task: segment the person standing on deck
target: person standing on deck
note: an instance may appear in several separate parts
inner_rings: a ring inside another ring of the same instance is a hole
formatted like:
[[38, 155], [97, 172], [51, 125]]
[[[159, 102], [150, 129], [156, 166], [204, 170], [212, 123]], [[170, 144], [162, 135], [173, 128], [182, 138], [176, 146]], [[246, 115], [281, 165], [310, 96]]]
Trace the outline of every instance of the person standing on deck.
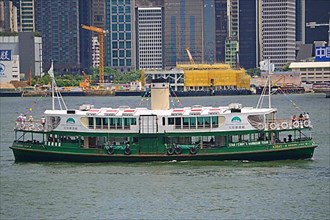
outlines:
[[41, 118], [41, 123], [44, 128], [45, 126], [46, 120], [43, 114]]
[[33, 118], [31, 114], [28, 119], [29, 122], [33, 122]]
[[304, 114], [304, 119], [307, 121], [309, 121], [309, 113], [308, 112]]

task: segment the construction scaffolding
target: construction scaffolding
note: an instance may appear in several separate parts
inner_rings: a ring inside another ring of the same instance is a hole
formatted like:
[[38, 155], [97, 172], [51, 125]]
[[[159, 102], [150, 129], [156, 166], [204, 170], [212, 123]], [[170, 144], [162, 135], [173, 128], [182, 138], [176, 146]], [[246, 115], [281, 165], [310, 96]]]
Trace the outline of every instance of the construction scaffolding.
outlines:
[[177, 64], [177, 68], [184, 70], [184, 86], [193, 90], [208, 89], [218, 90], [225, 89], [250, 89], [250, 81], [251, 77], [248, 75], [244, 69], [233, 69], [227, 64]]

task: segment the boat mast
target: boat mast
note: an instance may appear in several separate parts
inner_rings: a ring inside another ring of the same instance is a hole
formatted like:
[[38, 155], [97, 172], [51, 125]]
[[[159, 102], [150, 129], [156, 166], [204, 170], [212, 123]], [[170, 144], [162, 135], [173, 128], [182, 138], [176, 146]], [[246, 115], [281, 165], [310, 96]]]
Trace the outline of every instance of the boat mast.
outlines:
[[51, 65], [49, 70], [48, 71], [49, 76], [50, 74], [51, 81], [52, 97], [52, 110], [55, 110], [55, 86], [54, 79], [55, 81], [54, 77], [53, 64], [53, 60], [51, 60]]
[[[64, 108], [67, 109], [67, 107], [61, 94], [60, 91], [57, 90], [57, 86], [55, 80], [53, 66], [53, 61], [51, 61], [51, 66], [49, 70], [48, 69], [48, 74], [49, 74], [51, 79], [52, 95], [52, 110], [55, 110], [55, 99], [58, 99], [58, 103], [60, 107], [61, 111], [63, 109], [62, 106], [62, 104]], [[55, 97], [55, 92], [56, 92], [56, 96]], [[56, 88], [56, 91], [55, 90]]]
[[[263, 89], [257, 104], [257, 108], [261, 108], [263, 104], [264, 97], [266, 96], [268, 96], [268, 100], [269, 108], [271, 108], [271, 72], [274, 71], [274, 64], [272, 64], [270, 63], [270, 59], [266, 59], [266, 60], [260, 62], [260, 70], [268, 71], [267, 72], [267, 78]], [[266, 94], [267, 88], [268, 90], [268, 95]]]

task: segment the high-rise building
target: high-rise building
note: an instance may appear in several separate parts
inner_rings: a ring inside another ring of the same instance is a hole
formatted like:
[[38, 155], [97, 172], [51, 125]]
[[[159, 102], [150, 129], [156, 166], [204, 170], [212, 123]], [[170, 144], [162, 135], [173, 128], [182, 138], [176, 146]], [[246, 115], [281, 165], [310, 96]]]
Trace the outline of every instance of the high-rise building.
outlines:
[[92, 39], [93, 33], [90, 31], [86, 30], [82, 28], [81, 27], [82, 24], [87, 25], [91, 25], [93, 21], [92, 14], [92, 12], [94, 5], [97, 6], [92, 0], [79, 0], [79, 30], [80, 40], [79, 45], [80, 43], [80, 57], [81, 67], [85, 72], [89, 72], [90, 68], [92, 65]]
[[62, 1], [45, 0], [41, 1], [35, 1], [36, 31], [41, 33], [43, 38], [43, 65], [47, 70], [50, 65], [50, 61], [53, 60], [55, 70], [59, 72], [77, 72], [80, 68], [80, 37], [79, 6], [79, 0]]
[[35, 30], [35, 1], [33, 0], [20, 0], [20, 28], [19, 28], [21, 32], [34, 32]]
[[96, 36], [92, 37], [92, 54], [91, 52], [92, 56], [92, 66], [95, 68], [99, 67], [100, 61], [100, 54], [98, 38], [99, 37]]
[[228, 24], [227, 29], [228, 31], [225, 46], [225, 63], [230, 65], [232, 67], [236, 67], [238, 62], [239, 42], [239, 30], [240, 26], [239, 21], [239, 0], [228, 0], [227, 3], [227, 12]]
[[239, 65], [246, 69], [254, 68], [258, 66], [257, 47], [257, 13], [256, 9], [258, 0], [240, 0], [239, 3]]
[[106, 60], [106, 65], [111, 67], [119, 71], [124, 72], [130, 71], [136, 69], [136, 54], [135, 23], [135, 12], [134, 8], [135, 4], [135, 0], [106, 0], [106, 28], [109, 32], [107, 36], [106, 49], [105, 48]]
[[204, 55], [203, 59], [204, 63], [215, 63], [216, 61], [216, 56], [215, 58], [216, 52], [216, 43], [215, 36], [216, 38], [215, 29], [215, 5], [214, 0], [204, 0], [203, 18], [204, 34]]
[[91, 15], [92, 22], [92, 26], [101, 27], [99, 28], [105, 29], [106, 27], [106, 22], [105, 9], [106, 11], [105, 1], [103, 0], [93, 0], [92, 2], [91, 9], [92, 17]]
[[305, 0], [296, 0], [296, 40], [298, 44], [305, 44], [305, 29], [306, 25], [305, 18]]
[[215, 2], [215, 36], [216, 46], [215, 44], [216, 52], [216, 61], [220, 62], [224, 62], [225, 58], [225, 43], [227, 35], [227, 0], [214, 0]]
[[161, 7], [152, 7], [148, 8], [137, 8], [136, 14], [137, 16], [137, 69], [163, 69], [163, 40], [162, 9]]
[[289, 0], [258, 0], [259, 28], [259, 38], [260, 46], [259, 44], [260, 58], [261, 60], [270, 59], [277, 69], [282, 67], [289, 62], [295, 61], [295, 52], [296, 34], [296, 30], [295, 1]]
[[186, 52], [186, 48], [189, 48], [195, 62], [200, 63], [203, 61], [204, 53], [203, 24], [203, 1], [177, 0], [164, 0], [165, 27], [164, 34], [165, 41], [164, 45], [165, 53], [165, 68], [175, 67], [177, 62], [186, 62], [189, 60]]
[[330, 4], [328, 0], [305, 0], [305, 6], [306, 12], [305, 19], [306, 23], [312, 22], [316, 22], [318, 24], [322, 24], [324, 25], [320, 26], [314, 28], [306, 27], [305, 31], [306, 35], [305, 34], [306, 40], [306, 44], [313, 44], [314, 41], [323, 41], [328, 42], [329, 38], [329, 25], [325, 25], [330, 23]]
[[14, 2], [7, 0], [3, 0], [5, 1], [0, 1], [0, 31], [3, 32], [16, 32], [18, 31], [17, 26], [17, 7], [12, 3]]

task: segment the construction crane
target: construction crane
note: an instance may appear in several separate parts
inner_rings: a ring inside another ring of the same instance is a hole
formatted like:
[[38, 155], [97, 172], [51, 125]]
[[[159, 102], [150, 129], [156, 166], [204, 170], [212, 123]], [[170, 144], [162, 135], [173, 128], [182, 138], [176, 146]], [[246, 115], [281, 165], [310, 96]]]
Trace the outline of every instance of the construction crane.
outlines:
[[279, 86], [278, 84], [282, 79], [283, 81], [282, 86], [286, 86], [285, 79], [285, 75], [281, 75], [278, 79], [271, 83], [275, 86]]
[[80, 82], [80, 88], [81, 86], [84, 90], [88, 90], [90, 87], [90, 80], [86, 73], [83, 71], [82, 72], [82, 73], [85, 79], [84, 80], [81, 84]]
[[82, 24], [82, 28], [88, 30], [95, 32], [98, 34], [99, 48], [99, 57], [100, 61], [99, 66], [99, 82], [102, 87], [104, 83], [104, 39], [106, 32], [104, 29], [97, 27], [93, 26], [89, 26], [85, 25]]
[[190, 52], [189, 48], [186, 48], [186, 51], [187, 53], [191, 64], [195, 64], [194, 60]]
[[327, 26], [329, 27], [328, 32], [328, 46], [330, 46], [330, 16], [329, 18], [329, 23], [320, 23], [312, 22], [306, 23], [306, 27], [313, 28], [323, 26]]

